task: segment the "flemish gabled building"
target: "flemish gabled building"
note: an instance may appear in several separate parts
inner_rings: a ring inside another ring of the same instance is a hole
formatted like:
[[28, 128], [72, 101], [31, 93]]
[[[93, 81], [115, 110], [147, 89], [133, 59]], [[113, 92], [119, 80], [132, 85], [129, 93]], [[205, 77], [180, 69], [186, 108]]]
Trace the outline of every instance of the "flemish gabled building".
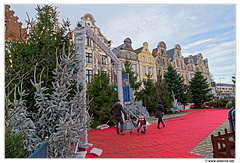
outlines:
[[148, 43], [146, 42], [144, 42], [142, 47], [135, 50], [136, 54], [138, 54], [139, 68], [139, 80], [142, 81], [148, 78], [148, 75], [150, 75], [150, 79], [154, 80], [155, 81], [157, 80], [156, 65], [155, 60], [152, 54], [149, 50], [148, 47]]
[[18, 17], [14, 16], [15, 11], [10, 10], [10, 5], [5, 5], [5, 42], [7, 47], [8, 45], [8, 44], [13, 42], [18, 41], [22, 38], [23, 38], [25, 31], [26, 30], [22, 28], [22, 23], [18, 22]]
[[195, 63], [193, 59], [193, 56], [191, 55], [188, 57], [184, 58], [184, 61], [187, 66], [187, 72], [188, 70], [187, 74], [189, 75], [187, 75], [185, 83], [188, 85], [190, 80], [193, 78], [196, 67], [195, 69]]
[[160, 74], [164, 79], [164, 74], [167, 70], [168, 65], [172, 65], [173, 67], [177, 72], [179, 74], [183, 77], [184, 81], [184, 84], [189, 85], [190, 80], [194, 77], [194, 72], [198, 71], [202, 72], [202, 75], [206, 78], [208, 83], [210, 84], [210, 76], [208, 64], [208, 60], [203, 58], [202, 54], [200, 53], [196, 55], [192, 56], [192, 55], [189, 56], [184, 58], [181, 51], [182, 50], [180, 45], [176, 44], [174, 48], [167, 50], [166, 49], [166, 45], [163, 41], [159, 42], [159, 43], [157, 48], [153, 49], [152, 54], [154, 56], [156, 64], [157, 73]]
[[157, 76], [158, 75], [162, 77], [162, 78], [164, 77], [164, 73], [168, 71], [167, 70], [168, 67], [171, 63], [169, 58], [166, 52], [166, 48], [167, 48], [165, 43], [162, 40], [160, 43], [159, 41], [157, 48], [153, 49], [152, 54], [155, 59], [156, 67]]
[[121, 45], [117, 47], [112, 49], [112, 52], [118, 57], [120, 61], [124, 64], [124, 62], [128, 61], [131, 62], [132, 67], [132, 71], [138, 76], [138, 81], [139, 79], [139, 69], [138, 60], [138, 56], [132, 47], [132, 42], [130, 38], [126, 38], [124, 41], [124, 44]]
[[[21, 41], [19, 40], [24, 39], [25, 29], [22, 28], [22, 23], [18, 22], [18, 17], [14, 16], [15, 11], [10, 10], [10, 5], [5, 5], [5, 49], [7, 53], [9, 48], [10, 47], [16, 42]], [[12, 59], [8, 60], [12, 63]], [[11, 55], [8, 56], [11, 58]]]
[[171, 64], [175, 69], [180, 76], [182, 76], [184, 80], [184, 82], [186, 85], [189, 78], [188, 75], [188, 70], [187, 72], [186, 66], [184, 62], [184, 57], [182, 55], [181, 48], [179, 44], [176, 44], [174, 48], [169, 50], [167, 50], [167, 53], [169, 57]]
[[155, 61], [155, 60], [148, 48], [148, 43], [146, 42], [143, 43], [143, 46], [135, 50], [133, 50], [132, 46], [132, 42], [130, 38], [126, 38], [124, 41], [124, 44], [112, 49], [112, 51], [121, 61], [123, 64], [126, 60], [127, 61], [131, 62], [132, 67], [132, 71], [133, 71], [136, 73], [137, 77], [137, 81], [141, 81], [146, 80], [149, 74], [151, 76], [149, 77], [155, 81], [157, 80], [156, 66]]
[[208, 83], [210, 84], [210, 76], [208, 64], [208, 59], [203, 59], [203, 57], [201, 53], [198, 54], [193, 56], [191, 54], [190, 56], [185, 58], [184, 61], [185, 59], [185, 63], [187, 66], [188, 73], [189, 78], [188, 82], [194, 77], [194, 73], [197, 71], [200, 71], [205, 78], [206, 78]]
[[[86, 60], [86, 74], [87, 82], [91, 82], [91, 81], [93, 74], [97, 74], [99, 69], [100, 70], [109, 75], [110, 79], [112, 82], [116, 82], [116, 71], [114, 65], [114, 64], [109, 56], [104, 53], [92, 40], [87, 37], [86, 40], [85, 46]], [[84, 20], [90, 27], [100, 38], [107, 46], [109, 46], [109, 42], [103, 34], [101, 33], [100, 28], [97, 27], [95, 23], [96, 22], [94, 18], [91, 14], [87, 13], [82, 17], [81, 16], [81, 20]]]

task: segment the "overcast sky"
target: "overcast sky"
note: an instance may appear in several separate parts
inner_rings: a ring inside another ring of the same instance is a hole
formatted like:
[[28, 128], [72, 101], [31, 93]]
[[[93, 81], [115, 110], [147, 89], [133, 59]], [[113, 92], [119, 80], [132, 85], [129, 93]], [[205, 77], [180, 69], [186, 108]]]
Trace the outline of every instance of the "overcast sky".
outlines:
[[[217, 5], [203, 4], [188, 5], [178, 4], [165, 5], [161, 4], [134, 4], [130, 5], [116, 4], [94, 4], [90, 5], [78, 4], [52, 4], [58, 7], [60, 23], [64, 19], [69, 18], [71, 22], [71, 29], [75, 28], [76, 24], [85, 13], [89, 13], [93, 15], [96, 21], [95, 23], [100, 29], [103, 34], [108, 40], [112, 40], [114, 42], [113, 47], [121, 45], [124, 39], [128, 37], [132, 40], [132, 45], [134, 49], [141, 47], [144, 42], [148, 42], [150, 51], [157, 47], [158, 42], [163, 41], [167, 44], [167, 49], [172, 49], [178, 43], [182, 49], [182, 54], [185, 58], [190, 55], [196, 55], [201, 52], [204, 58], [208, 58], [210, 71], [214, 78], [215, 82], [219, 83], [221, 78], [221, 83], [228, 83], [232, 84], [231, 78], [236, 72], [236, 5], [232, 4]], [[12, 10], [15, 11], [15, 16], [19, 16], [19, 21], [23, 23], [23, 27], [26, 27], [25, 19], [27, 19], [26, 11], [29, 14], [30, 18], [36, 19], [36, 11], [35, 13], [36, 4], [32, 5], [24, 4], [17, 4], [6, 3], [10, 5]]]

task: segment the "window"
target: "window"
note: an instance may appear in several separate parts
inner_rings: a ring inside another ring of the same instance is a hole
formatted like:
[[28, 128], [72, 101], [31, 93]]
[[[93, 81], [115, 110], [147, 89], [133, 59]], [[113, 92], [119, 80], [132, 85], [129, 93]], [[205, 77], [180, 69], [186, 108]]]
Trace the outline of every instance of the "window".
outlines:
[[183, 63], [181, 62], [180, 62], [182, 70], [183, 68]]
[[149, 74], [152, 75], [153, 75], [153, 68], [151, 66], [149, 69]]
[[190, 74], [190, 80], [194, 77], [192, 76], [194, 75]]
[[92, 63], [93, 61], [92, 57], [92, 53], [86, 53], [86, 63]]
[[93, 74], [93, 71], [91, 70], [86, 69], [86, 77], [87, 83], [91, 83], [92, 78]]
[[127, 58], [130, 58], [130, 54], [131, 53], [127, 52]]
[[177, 62], [177, 67], [179, 67], [179, 61], [175, 61]]
[[186, 80], [188, 80], [188, 74], [186, 74]]
[[162, 59], [163, 65], [165, 65], [165, 59]]
[[7, 29], [7, 21], [5, 21], [5, 33]]
[[107, 63], [107, 56], [103, 55], [101, 57], [102, 62], [101, 60], [101, 64], [103, 65], [106, 65]]
[[145, 62], [145, 56], [143, 56], [143, 62]]
[[92, 44], [91, 43], [91, 39], [87, 37], [86, 38], [86, 44], [85, 42], [86, 46], [91, 46]]
[[142, 66], [142, 74], [145, 75], [146, 73], [146, 66]]
[[189, 71], [193, 71], [193, 65], [189, 65]]
[[133, 64], [132, 67], [132, 71], [135, 73], [137, 73], [137, 69], [135, 64]]
[[149, 63], [151, 63], [151, 57], [149, 57]]

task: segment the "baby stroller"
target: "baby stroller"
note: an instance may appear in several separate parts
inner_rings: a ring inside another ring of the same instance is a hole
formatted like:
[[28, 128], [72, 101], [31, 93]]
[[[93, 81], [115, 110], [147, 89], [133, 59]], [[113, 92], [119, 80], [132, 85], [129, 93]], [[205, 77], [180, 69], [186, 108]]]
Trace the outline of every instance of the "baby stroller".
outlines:
[[[128, 117], [128, 121], [127, 119], [124, 123], [123, 129], [131, 132], [128, 132], [132, 135], [134, 135], [134, 132], [137, 130], [139, 133], [139, 128], [138, 128], [141, 123], [138, 124], [139, 120], [139, 118], [129, 110], [128, 111], [130, 116]], [[141, 131], [141, 133], [145, 134], [146, 131]], [[135, 119], [134, 121], [131, 117], [132, 115]]]
[[131, 132], [128, 132], [132, 135], [134, 135], [134, 131], [138, 128], [138, 125], [135, 123], [137, 122], [135, 122], [131, 119], [127, 120], [124, 122], [124, 130], [129, 131]]

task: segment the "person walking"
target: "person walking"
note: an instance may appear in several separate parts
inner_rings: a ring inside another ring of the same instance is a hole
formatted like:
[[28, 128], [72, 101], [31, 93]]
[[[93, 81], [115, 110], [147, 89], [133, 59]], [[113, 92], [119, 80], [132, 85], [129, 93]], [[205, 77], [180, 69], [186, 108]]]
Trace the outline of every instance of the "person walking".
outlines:
[[163, 127], [165, 127], [165, 123], [164, 125], [162, 118], [164, 111], [164, 109], [161, 101], [158, 101], [158, 104], [156, 106], [155, 118], [158, 118], [158, 124], [157, 128], [160, 129], [161, 129], [160, 126], [160, 121], [162, 123]]
[[[116, 126], [116, 130], [117, 134], [124, 135], [126, 134], [124, 133], [123, 132], [123, 123], [122, 112], [126, 117], [127, 115], [123, 109], [123, 105], [122, 107], [121, 102], [119, 99], [111, 108], [110, 112], [114, 117]], [[119, 130], [119, 123], [120, 125], [120, 133]]]

